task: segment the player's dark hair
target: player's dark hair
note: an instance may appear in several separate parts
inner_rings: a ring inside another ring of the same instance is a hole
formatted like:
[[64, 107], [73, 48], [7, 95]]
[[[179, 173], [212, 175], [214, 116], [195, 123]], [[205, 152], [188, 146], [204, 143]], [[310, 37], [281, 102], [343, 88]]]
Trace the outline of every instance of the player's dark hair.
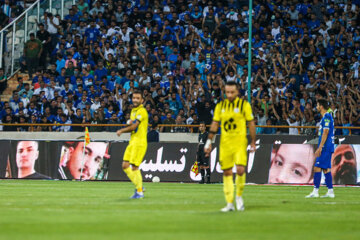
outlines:
[[143, 92], [139, 89], [134, 89], [133, 94], [140, 94], [143, 99], [144, 99]]
[[324, 99], [320, 99], [316, 102], [326, 110], [328, 110], [329, 106], [327, 101]]
[[202, 121], [198, 124], [202, 124], [206, 125], [204, 121]]
[[227, 81], [225, 85], [228, 86], [236, 86], [237, 88], [238, 84], [236, 82], [232, 81], [228, 81], [228, 83]]
[[233, 81], [230, 81], [226, 82], [225, 86], [235, 86], [238, 91], [240, 89], [240, 85], [237, 83]]

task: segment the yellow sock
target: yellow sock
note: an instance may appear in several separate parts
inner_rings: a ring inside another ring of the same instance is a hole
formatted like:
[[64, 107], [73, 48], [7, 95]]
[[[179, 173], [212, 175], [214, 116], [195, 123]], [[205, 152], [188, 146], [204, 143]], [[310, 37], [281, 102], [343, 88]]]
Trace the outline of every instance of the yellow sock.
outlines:
[[142, 172], [138, 169], [139, 170], [135, 170], [134, 173], [136, 177], [135, 178], [135, 185], [138, 193], [139, 192], [143, 192], [143, 181], [141, 173]]
[[245, 173], [241, 176], [237, 174], [236, 175], [236, 181], [235, 179], [236, 187], [236, 196], [240, 197], [241, 196], [242, 196], [244, 190], [246, 178], [246, 174]]
[[224, 175], [223, 178], [223, 182], [224, 186], [223, 188], [225, 196], [226, 202], [229, 203], [233, 203], [234, 199], [234, 190], [233, 175], [227, 176]]
[[123, 169], [126, 174], [130, 180], [134, 185], [136, 185], [135, 180], [136, 175], [135, 174], [133, 170], [132, 171], [131, 167], [127, 167], [129, 168]]

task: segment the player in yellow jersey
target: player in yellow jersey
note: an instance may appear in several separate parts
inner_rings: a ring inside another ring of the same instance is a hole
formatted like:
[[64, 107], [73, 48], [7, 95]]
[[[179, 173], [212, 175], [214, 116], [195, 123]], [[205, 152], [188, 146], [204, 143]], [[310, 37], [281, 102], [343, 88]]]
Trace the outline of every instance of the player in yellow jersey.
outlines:
[[142, 104], [144, 100], [141, 90], [135, 90], [132, 95], [132, 100], [134, 107], [131, 111], [130, 118], [128, 122], [128, 126], [117, 131], [117, 135], [119, 136], [123, 133], [131, 132], [131, 136], [129, 144], [126, 149], [124, 155], [123, 159], [122, 168], [136, 188], [134, 195], [130, 198], [135, 199], [144, 198], [142, 183], [142, 176], [139, 167], [145, 155], [147, 148], [147, 140], [148, 118], [148, 114], [145, 108]]
[[247, 163], [247, 144], [248, 146], [246, 124], [248, 123], [251, 140], [251, 152], [255, 151], [255, 132], [256, 134], [254, 119], [252, 112], [251, 105], [245, 100], [238, 98], [239, 94], [237, 84], [233, 82], [226, 83], [225, 89], [226, 99], [218, 103], [215, 108], [214, 114], [207, 141], [204, 147], [206, 154], [209, 155], [211, 151], [211, 143], [213, 136], [217, 133], [220, 123], [221, 125], [220, 148], [219, 159], [222, 170], [224, 171], [223, 176], [224, 192], [227, 205], [221, 209], [222, 212], [226, 212], [235, 210], [234, 205], [234, 191], [233, 174], [232, 170], [235, 163], [236, 167], [236, 209], [243, 212], [244, 206], [242, 195], [244, 189], [246, 176], [245, 172]]

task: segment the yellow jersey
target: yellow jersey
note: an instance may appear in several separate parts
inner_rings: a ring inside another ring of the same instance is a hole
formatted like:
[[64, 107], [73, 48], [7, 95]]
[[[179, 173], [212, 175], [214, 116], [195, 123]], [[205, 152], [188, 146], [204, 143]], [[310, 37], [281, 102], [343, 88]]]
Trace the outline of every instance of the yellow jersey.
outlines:
[[130, 120], [134, 122], [139, 121], [140, 123], [137, 128], [137, 129], [131, 132], [130, 144], [133, 145], [147, 145], [147, 140], [148, 120], [148, 114], [146, 110], [142, 104], [137, 107], [132, 109], [130, 116]]
[[254, 118], [252, 111], [251, 106], [246, 100], [240, 99], [238, 96], [232, 103], [227, 99], [220, 102], [216, 105], [214, 112], [213, 121], [221, 122], [221, 135], [220, 139], [223, 146], [227, 146], [227, 143], [234, 146], [239, 141], [246, 139], [247, 130], [246, 129], [246, 121], [252, 121]]

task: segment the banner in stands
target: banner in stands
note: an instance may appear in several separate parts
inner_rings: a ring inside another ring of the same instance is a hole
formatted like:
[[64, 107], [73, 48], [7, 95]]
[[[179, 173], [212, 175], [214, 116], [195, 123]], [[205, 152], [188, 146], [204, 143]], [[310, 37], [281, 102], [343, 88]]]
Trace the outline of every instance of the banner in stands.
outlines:
[[[84, 141], [13, 141], [5, 140], [0, 142], [0, 178], [60, 179], [105, 180], [128, 180], [122, 169], [122, 159], [127, 143], [123, 142], [102, 142], [94, 141], [84, 147]], [[248, 154], [247, 177], [247, 182], [260, 184], [269, 183], [286, 183], [311, 184], [313, 175], [314, 155], [316, 148], [313, 137], [299, 136], [277, 135], [265, 136], [257, 137], [256, 144], [257, 152]], [[149, 143], [147, 151], [143, 162], [140, 166], [144, 181], [151, 181], [156, 175], [161, 181], [170, 182], [197, 182], [201, 180], [200, 174], [196, 176], [191, 170], [197, 155], [197, 143], [178, 143]], [[332, 173], [335, 184], [355, 184], [360, 183], [360, 145], [350, 144], [360, 139], [350, 137], [338, 138], [341, 145], [336, 145], [335, 151], [332, 157]], [[215, 183], [222, 182], [222, 172], [219, 162], [219, 138], [217, 137], [210, 156], [211, 182]]]

